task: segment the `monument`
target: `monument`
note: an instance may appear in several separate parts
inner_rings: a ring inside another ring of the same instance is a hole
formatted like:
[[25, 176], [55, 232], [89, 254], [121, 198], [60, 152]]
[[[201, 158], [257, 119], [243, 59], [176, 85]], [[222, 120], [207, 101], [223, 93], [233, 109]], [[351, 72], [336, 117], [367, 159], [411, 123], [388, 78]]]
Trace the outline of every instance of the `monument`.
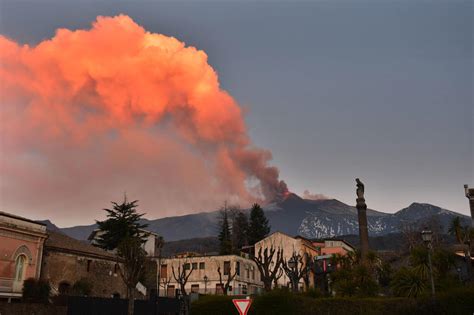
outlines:
[[468, 185], [464, 185], [465, 193], [466, 196], [469, 200], [470, 209], [471, 217], [471, 225], [474, 229], [474, 188], [469, 188]]
[[369, 249], [368, 229], [367, 218], [367, 213], [366, 215], [367, 206], [365, 202], [364, 193], [364, 185], [359, 178], [356, 178], [357, 187], [356, 192], [357, 197], [356, 202], [356, 207], [358, 212], [359, 232], [360, 244], [361, 258], [364, 263], [366, 260]]

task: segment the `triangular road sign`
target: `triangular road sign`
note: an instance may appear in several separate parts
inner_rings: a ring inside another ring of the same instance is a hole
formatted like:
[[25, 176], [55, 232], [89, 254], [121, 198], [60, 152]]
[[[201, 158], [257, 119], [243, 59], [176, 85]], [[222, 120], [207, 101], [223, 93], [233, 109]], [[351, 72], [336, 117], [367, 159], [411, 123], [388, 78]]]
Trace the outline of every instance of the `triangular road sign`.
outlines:
[[246, 315], [249, 309], [252, 302], [252, 300], [250, 299], [233, 299], [232, 301], [235, 306], [237, 309], [240, 315]]

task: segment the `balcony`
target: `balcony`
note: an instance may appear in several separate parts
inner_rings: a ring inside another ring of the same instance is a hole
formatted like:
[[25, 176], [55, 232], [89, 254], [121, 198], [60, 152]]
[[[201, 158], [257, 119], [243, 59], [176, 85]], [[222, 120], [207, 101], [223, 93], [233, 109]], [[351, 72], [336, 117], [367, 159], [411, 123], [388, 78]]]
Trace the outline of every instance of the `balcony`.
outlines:
[[14, 278], [12, 278], [0, 277], [0, 296], [13, 296], [18, 297], [16, 296], [21, 296], [23, 283], [22, 282], [14, 281]]

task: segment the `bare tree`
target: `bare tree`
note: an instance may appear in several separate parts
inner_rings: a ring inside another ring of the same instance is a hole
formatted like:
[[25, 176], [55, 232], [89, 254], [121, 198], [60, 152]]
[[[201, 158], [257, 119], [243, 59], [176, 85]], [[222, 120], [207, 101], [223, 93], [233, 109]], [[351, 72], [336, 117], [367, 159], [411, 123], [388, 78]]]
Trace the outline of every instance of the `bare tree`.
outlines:
[[421, 238], [419, 233], [420, 231], [418, 227], [415, 224], [405, 223], [400, 228], [405, 245], [404, 247], [406, 251], [407, 252], [411, 251], [414, 247], [418, 246], [421, 242]]
[[131, 237], [125, 239], [119, 244], [118, 249], [119, 256], [123, 261], [123, 271], [121, 267], [119, 270], [122, 278], [127, 287], [128, 307], [128, 314], [131, 315], [134, 313], [134, 291], [136, 286], [143, 274], [146, 262], [146, 253], [142, 246], [141, 238]]
[[167, 277], [167, 278], [165, 277], [161, 278], [159, 282], [159, 287], [162, 287], [164, 291], [165, 297], [167, 294], [167, 289], [171, 281], [171, 276]]
[[266, 247], [266, 248], [262, 250], [262, 246], [259, 250], [252, 258], [256, 264], [258, 268], [261, 275], [261, 279], [264, 285], [264, 288], [267, 292], [271, 290], [272, 282], [275, 280], [279, 273], [279, 271], [283, 261], [283, 250], [280, 248], [276, 249], [272, 244], [270, 248]]
[[293, 293], [294, 292], [298, 292], [298, 286], [300, 279], [304, 277], [308, 271], [306, 267], [305, 260], [306, 253], [302, 255], [298, 254], [294, 251], [292, 255], [288, 261], [286, 260], [283, 261], [282, 266], [283, 269], [290, 280]]
[[[187, 296], [187, 293], [185, 289], [185, 286], [188, 281], [188, 280], [194, 269], [192, 266], [192, 264], [188, 263], [186, 261], [182, 264], [179, 264], [176, 273], [173, 265], [172, 267], [172, 271], [173, 277], [180, 287], [181, 293], [183, 296]], [[188, 264], [189, 268], [184, 267]]]
[[274, 288], [278, 288], [278, 280], [283, 276], [284, 272], [282, 268], [279, 268], [278, 272], [274, 278], [273, 282], [274, 284]]
[[306, 253], [304, 255], [304, 259], [305, 269], [306, 271], [303, 276], [303, 280], [305, 284], [305, 288], [308, 289], [310, 286], [310, 277], [311, 273], [314, 269], [314, 262], [313, 258], [310, 254]]
[[232, 274], [232, 269], [230, 265], [228, 270], [225, 270], [225, 265], [224, 268], [224, 276], [228, 275], [227, 276], [224, 283], [223, 278], [223, 276], [221, 270], [221, 268], [219, 262], [216, 262], [217, 270], [217, 271], [219, 275], [219, 283], [223, 290], [223, 294], [227, 296], [228, 292], [231, 283], [236, 276], [238, 271], [237, 268], [234, 268], [234, 272]]

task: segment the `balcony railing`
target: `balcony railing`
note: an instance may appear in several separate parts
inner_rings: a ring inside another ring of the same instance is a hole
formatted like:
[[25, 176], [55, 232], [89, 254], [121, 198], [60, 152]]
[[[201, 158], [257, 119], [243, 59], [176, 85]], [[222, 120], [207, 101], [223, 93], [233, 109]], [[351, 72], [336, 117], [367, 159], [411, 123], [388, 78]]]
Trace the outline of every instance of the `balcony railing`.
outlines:
[[0, 292], [6, 292], [10, 293], [13, 292], [13, 288], [14, 280], [15, 279], [11, 278], [0, 277]]

